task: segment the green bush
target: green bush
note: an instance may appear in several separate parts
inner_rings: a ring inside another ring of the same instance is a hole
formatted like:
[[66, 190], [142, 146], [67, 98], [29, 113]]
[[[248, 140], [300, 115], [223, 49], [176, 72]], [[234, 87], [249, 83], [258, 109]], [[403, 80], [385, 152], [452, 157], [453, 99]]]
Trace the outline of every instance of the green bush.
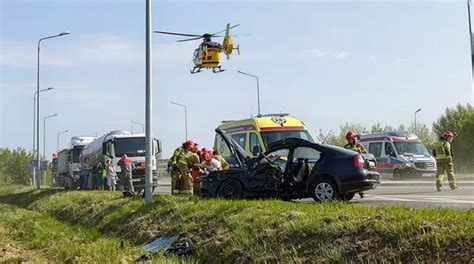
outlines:
[[0, 148], [0, 183], [23, 184], [29, 184], [29, 180], [31, 176], [30, 172], [28, 170], [28, 164], [31, 162], [32, 158], [31, 154], [26, 151], [25, 149], [19, 148], [12, 150], [5, 148]]

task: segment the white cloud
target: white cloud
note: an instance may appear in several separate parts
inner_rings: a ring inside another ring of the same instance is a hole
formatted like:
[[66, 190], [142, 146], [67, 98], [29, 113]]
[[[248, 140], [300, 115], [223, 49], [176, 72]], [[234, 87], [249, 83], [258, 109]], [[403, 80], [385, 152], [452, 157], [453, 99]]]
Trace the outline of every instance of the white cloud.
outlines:
[[325, 57], [335, 59], [343, 59], [347, 58], [351, 55], [350, 52], [344, 51], [325, 50], [317, 48], [312, 48], [314, 49], [310, 49], [304, 50], [304, 53], [311, 56], [321, 57]]

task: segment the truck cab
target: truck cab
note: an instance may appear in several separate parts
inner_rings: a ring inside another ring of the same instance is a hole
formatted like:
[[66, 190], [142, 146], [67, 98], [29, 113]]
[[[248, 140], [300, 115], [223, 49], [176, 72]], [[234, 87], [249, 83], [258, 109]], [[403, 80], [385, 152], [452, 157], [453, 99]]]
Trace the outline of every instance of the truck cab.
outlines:
[[435, 160], [420, 140], [414, 133], [408, 132], [387, 132], [378, 134], [360, 135], [360, 143], [363, 144], [367, 151], [376, 157], [378, 171], [382, 174], [391, 177], [396, 180], [405, 179], [410, 179], [418, 177], [435, 177], [437, 168]]
[[[128, 131], [116, 130], [108, 133], [97, 139], [86, 146], [81, 153], [80, 159], [82, 162], [85, 158], [89, 158], [89, 164], [93, 169], [100, 162], [104, 165], [106, 160], [110, 160], [115, 167], [118, 174], [121, 172], [121, 168], [117, 164], [117, 163], [125, 153], [133, 162], [133, 183], [137, 192], [144, 189], [145, 183], [145, 134], [134, 134]], [[153, 139], [153, 147], [152, 152], [154, 157], [152, 166], [153, 172], [153, 185], [156, 186], [158, 178], [156, 168], [156, 160], [161, 158], [161, 148], [160, 141], [156, 139]]]

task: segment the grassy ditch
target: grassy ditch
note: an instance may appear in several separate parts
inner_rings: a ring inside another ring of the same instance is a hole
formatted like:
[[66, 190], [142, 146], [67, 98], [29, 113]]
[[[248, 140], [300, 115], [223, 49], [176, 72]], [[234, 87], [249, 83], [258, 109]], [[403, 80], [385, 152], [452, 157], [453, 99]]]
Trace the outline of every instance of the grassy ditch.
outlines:
[[125, 241], [114, 238], [103, 236], [95, 230], [91, 228], [86, 228], [63, 223], [46, 214], [41, 213], [4, 204], [0, 204], [0, 238], [1, 244], [0, 262], [3, 263], [57, 263], [61, 262], [70, 263], [118, 263], [122, 260], [132, 260], [141, 255], [141, 249], [135, 246], [131, 246]]
[[172, 235], [179, 234], [183, 237], [191, 238], [196, 244], [198, 249], [196, 260], [200, 262], [225, 263], [267, 262], [373, 262], [377, 261], [404, 262], [431, 262], [442, 261], [466, 263], [474, 261], [474, 210], [430, 209], [414, 209], [397, 206], [371, 207], [359, 207], [337, 202], [318, 204], [295, 203], [276, 201], [242, 201], [206, 200], [190, 197], [157, 196], [152, 206], [144, 206], [141, 199], [121, 199], [118, 193], [91, 191], [72, 191], [52, 190], [34, 191], [25, 189], [20, 191], [12, 191], [0, 195], [0, 204], [23, 208], [15, 210], [26, 210], [47, 214], [63, 223], [86, 228], [93, 228], [104, 235], [127, 240], [133, 245], [141, 245], [156, 236]]

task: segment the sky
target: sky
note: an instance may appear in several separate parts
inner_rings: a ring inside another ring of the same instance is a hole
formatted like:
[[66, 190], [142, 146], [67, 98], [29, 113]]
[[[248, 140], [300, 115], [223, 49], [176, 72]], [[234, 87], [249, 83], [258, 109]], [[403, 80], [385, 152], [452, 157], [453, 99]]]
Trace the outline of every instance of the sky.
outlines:
[[[376, 123], [398, 127], [401, 123], [408, 127], [413, 121], [413, 113], [420, 107], [416, 120], [429, 126], [441, 116], [448, 107], [472, 102], [470, 50], [466, 1], [412, 1], [152, 1], [153, 29], [198, 34], [222, 31], [227, 23], [241, 25], [230, 32], [235, 35], [234, 42], [240, 45], [241, 55], [233, 54], [230, 60], [222, 59], [223, 73], [215, 74], [208, 70], [191, 76], [192, 54], [200, 41], [177, 43], [178, 37], [153, 34], [153, 134], [162, 141], [164, 158], [170, 156], [173, 150], [184, 141], [184, 110], [169, 101], [176, 101], [186, 105], [188, 110], [188, 137], [209, 148], [213, 146], [214, 130], [221, 121], [246, 118], [257, 112], [256, 80], [236, 72], [240, 70], [259, 76], [262, 113], [289, 113], [303, 120], [311, 134], [332, 130], [337, 133], [341, 125], [349, 122], [370, 126]], [[143, 123], [145, 118], [145, 1], [125, 0], [37, 0], [0, 0], [0, 147], [33, 149], [33, 95], [36, 90], [37, 40], [67, 30], [72, 34], [63, 37], [45, 40], [41, 44], [40, 88], [55, 87], [50, 91], [41, 93], [41, 116], [59, 115], [46, 121], [46, 151], [48, 158], [56, 149], [57, 133], [64, 130], [70, 131], [61, 135], [60, 146], [65, 147], [73, 135], [100, 135], [116, 129], [132, 130], [132, 121]], [[141, 126], [133, 124], [133, 132], [141, 132]]]

